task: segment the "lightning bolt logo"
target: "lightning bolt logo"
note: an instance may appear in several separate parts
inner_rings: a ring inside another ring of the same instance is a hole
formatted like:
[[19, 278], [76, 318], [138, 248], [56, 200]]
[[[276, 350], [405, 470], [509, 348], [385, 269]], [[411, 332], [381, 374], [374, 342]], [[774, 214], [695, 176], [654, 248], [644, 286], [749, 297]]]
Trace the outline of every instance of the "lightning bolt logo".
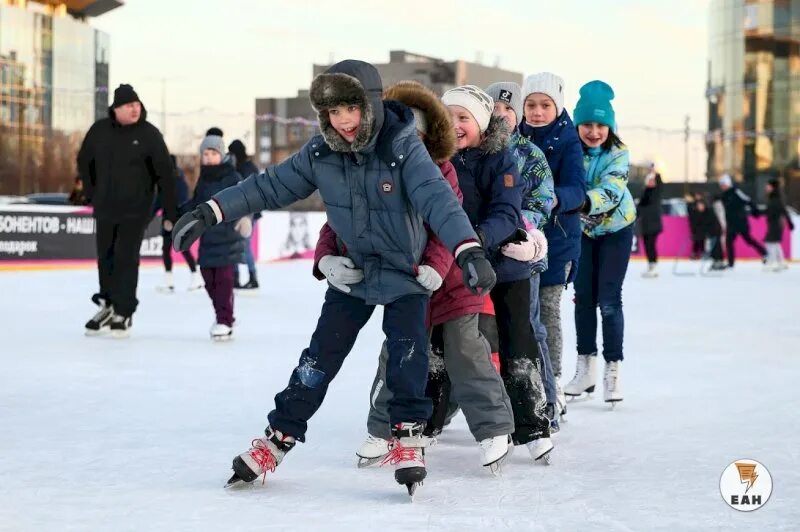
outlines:
[[740, 482], [744, 484], [748, 484], [745, 494], [752, 488], [755, 483], [758, 476], [756, 472], [756, 464], [747, 463], [743, 462], [736, 462], [735, 464], [738, 470], [740, 478]]

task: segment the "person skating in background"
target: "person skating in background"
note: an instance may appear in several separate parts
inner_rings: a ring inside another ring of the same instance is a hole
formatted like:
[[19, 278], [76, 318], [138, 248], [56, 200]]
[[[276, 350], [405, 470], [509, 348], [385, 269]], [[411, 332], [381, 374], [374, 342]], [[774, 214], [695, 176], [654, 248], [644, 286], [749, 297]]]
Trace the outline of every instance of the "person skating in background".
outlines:
[[578, 356], [575, 375], [563, 391], [569, 396], [578, 396], [594, 390], [596, 377], [598, 308], [602, 319], [603, 355], [606, 362], [604, 374], [604, 400], [613, 404], [622, 400], [620, 366], [623, 359], [624, 319], [622, 300], [622, 287], [630, 258], [637, 209], [627, 186], [629, 166], [629, 150], [614, 132], [616, 128], [615, 114], [611, 101], [615, 97], [612, 88], [604, 82], [595, 80], [580, 88], [580, 98], [573, 113], [584, 149], [587, 189], [586, 198], [581, 209], [583, 229], [581, 257], [575, 284], [575, 320]]
[[[209, 332], [212, 339], [218, 341], [232, 338], [234, 321], [234, 309], [233, 272], [241, 257], [246, 237], [250, 235], [252, 225], [248, 215], [236, 220], [219, 223], [205, 231], [200, 238], [198, 260], [207, 293], [213, 304], [215, 319]], [[217, 193], [239, 183], [242, 179], [229, 158], [225, 159], [225, 147], [222, 137], [215, 135], [207, 135], [200, 144], [201, 169], [193, 197], [180, 208], [182, 212], [190, 212], [211, 199]]]
[[694, 200], [689, 206], [689, 212], [693, 214], [693, 229], [692, 235], [693, 239], [699, 239], [701, 243], [698, 259], [706, 255], [712, 260], [711, 270], [719, 271], [725, 269], [725, 264], [722, 249], [722, 226], [718, 217], [713, 208], [709, 206], [708, 202], [703, 194], [697, 193]]
[[86, 197], [84, 193], [83, 181], [80, 175], [77, 175], [74, 180], [73, 187], [68, 198], [69, 204], [77, 206], [81, 206], [86, 205], [87, 201]]
[[[417, 282], [432, 292], [427, 323], [432, 337], [426, 394], [433, 401], [433, 413], [427, 424], [425, 434], [433, 437], [445, 415], [450, 396], [461, 406], [471, 432], [479, 447], [482, 466], [496, 471], [509, 453], [510, 435], [514, 430], [513, 411], [502, 380], [490, 361], [490, 348], [479, 328], [479, 314], [483, 307], [484, 296], [471, 294], [462, 281], [463, 275], [449, 251], [429, 229], [429, 239], [418, 269]], [[462, 198], [455, 169], [449, 160], [456, 152], [456, 138], [448, 110], [434, 93], [417, 82], [401, 82], [386, 89], [384, 99], [398, 101], [409, 106], [414, 114], [418, 133], [429, 153], [458, 197]], [[370, 393], [370, 407], [367, 423], [368, 437], [357, 452], [360, 467], [380, 463], [391, 450], [391, 431], [389, 405], [392, 395], [385, 385], [388, 350], [384, 341], [379, 358], [379, 366]], [[348, 285], [363, 279], [363, 271], [352, 268], [352, 262], [343, 262], [335, 233], [326, 223], [321, 230], [315, 253], [314, 275], [319, 279], [329, 278], [331, 283], [339, 283], [345, 292]]]
[[92, 301], [101, 308], [85, 325], [86, 335], [98, 335], [110, 330], [112, 336], [122, 338], [129, 336], [133, 316], [138, 304], [136, 296], [140, 258], [140, 249], [147, 223], [151, 216], [154, 199], [154, 188], [157, 184], [163, 191], [164, 229], [171, 230], [176, 217], [175, 178], [167, 147], [159, 130], [147, 121], [147, 111], [132, 86], [123, 83], [114, 92], [114, 100], [108, 111], [109, 116], [95, 122], [86, 134], [77, 157], [77, 163], [87, 201], [94, 207], [93, 215], [97, 222], [96, 239], [100, 291], [92, 296]]
[[765, 263], [767, 254], [766, 249], [751, 236], [748, 219], [748, 208], [753, 216], [759, 216], [760, 212], [751, 198], [735, 185], [730, 175], [724, 174], [719, 180], [719, 186], [722, 191], [718, 198], [724, 206], [726, 231], [725, 240], [728, 265], [731, 269], [735, 263], [735, 251], [734, 247], [736, 239], [740, 236], [747, 244], [759, 253]]
[[699, 230], [697, 205], [701, 202], [706, 202], [704, 195], [697, 191], [694, 195], [687, 195], [685, 199], [687, 206], [688, 219], [691, 241], [690, 259], [695, 260], [701, 259], [705, 252], [705, 238]]
[[318, 188], [326, 209], [328, 219], [354, 268], [364, 271], [364, 280], [351, 286], [348, 294], [330, 282], [319, 320], [308, 348], [304, 350], [285, 390], [277, 395], [264, 436], [253, 440], [250, 449], [234, 458], [231, 484], [251, 482], [267, 471], [273, 471], [298, 441], [304, 442], [309, 420], [321, 405], [329, 386], [377, 305], [384, 305], [383, 325], [388, 347], [387, 384], [394, 397], [388, 406], [394, 444], [388, 459], [395, 467], [395, 481], [407, 486], [410, 494], [426, 476], [422, 430], [431, 413], [431, 400], [425, 397], [428, 362], [425, 316], [430, 297], [428, 290], [417, 281], [419, 261], [427, 243], [426, 222], [443, 242], [464, 272], [464, 281], [476, 294], [493, 288], [496, 276], [463, 209], [417, 135], [412, 111], [400, 103], [382, 100], [382, 84], [377, 68], [356, 59], [335, 64], [314, 79], [308, 92], [313, 108], [317, 111], [322, 133], [312, 138], [290, 159], [219, 194], [180, 219], [176, 227], [175, 245], [183, 250], [210, 226], [266, 209], [275, 210], [311, 195]]
[[534, 144], [519, 133], [518, 125], [523, 118], [522, 90], [518, 84], [513, 82], [498, 82], [487, 87], [487, 94], [495, 100], [494, 114], [502, 116], [512, 132], [509, 143], [517, 161], [517, 166], [524, 184], [522, 208], [522, 213], [528, 232], [528, 241], [518, 244], [508, 244], [503, 253], [515, 259], [530, 262], [532, 268], [531, 277], [531, 297], [530, 318], [541, 353], [540, 368], [548, 405], [547, 414], [551, 421], [551, 432], [559, 432], [559, 423], [557, 413], [562, 411], [557, 405], [558, 401], [557, 386], [548, 352], [546, 330], [541, 321], [540, 302], [540, 283], [541, 273], [547, 269], [547, 239], [542, 231], [548, 222], [555, 200], [553, 176], [544, 153]]
[[765, 243], [767, 251], [767, 260], [766, 269], [773, 271], [781, 271], [787, 269], [788, 265], [785, 261], [781, 243], [783, 238], [784, 230], [784, 218], [790, 231], [794, 231], [794, 225], [788, 212], [781, 193], [780, 182], [778, 179], [770, 179], [765, 186], [767, 197], [766, 215], [767, 221], [767, 231], [765, 239]]
[[[240, 140], [236, 138], [228, 147], [229, 153], [235, 157], [237, 172], [245, 179], [251, 175], [258, 175], [258, 169], [247, 154], [245, 144]], [[234, 270], [234, 287], [238, 289], [245, 289], [247, 290], [259, 288], [256, 266], [252, 250], [252, 234], [246, 239], [244, 251], [244, 260], [247, 266], [249, 275], [248, 281], [245, 285], [240, 284], [238, 264]], [[253, 232], [255, 232], [256, 225], [261, 216], [261, 212], [253, 214]]]
[[516, 446], [526, 444], [533, 460], [547, 460], [553, 446], [550, 436], [550, 423], [546, 413], [546, 399], [541, 377], [540, 350], [531, 326], [530, 299], [531, 266], [529, 261], [512, 258], [516, 250], [505, 246], [518, 238], [528, 246], [534, 244], [526, 232], [521, 210], [524, 184], [520, 176], [515, 155], [509, 147], [510, 130], [504, 118], [493, 114], [495, 101], [479, 87], [468, 85], [448, 90], [441, 99], [449, 108], [458, 140], [458, 152], [452, 159], [464, 197], [463, 206], [489, 255], [497, 272], [497, 284], [490, 294], [494, 306], [500, 342], [500, 371], [514, 411], [515, 432], [511, 435]]
[[[156, 288], [161, 292], [168, 293], [174, 293], [174, 284], [172, 250], [172, 231], [162, 227], [162, 259], [165, 270], [164, 282]], [[189, 199], [189, 190], [184, 172], [178, 165], [174, 155], [170, 155], [175, 174], [176, 200], [179, 207], [185, 204]], [[191, 279], [188, 289], [190, 291], [202, 289], [205, 284], [197, 268], [196, 261], [190, 250], [186, 250], [181, 253], [191, 272]], [[152, 214], [157, 214], [162, 208], [164, 194], [159, 186]]]
[[576, 276], [581, 248], [581, 226], [578, 211], [585, 198], [586, 185], [582, 146], [572, 121], [564, 105], [564, 80], [555, 74], [544, 72], [529, 76], [523, 84], [523, 109], [524, 119], [519, 126], [520, 133], [531, 141], [544, 152], [554, 178], [555, 200], [550, 219], [543, 228], [548, 243], [547, 270], [540, 275], [540, 297], [541, 319], [546, 331], [546, 343], [555, 381], [559, 413], [563, 415], [566, 411], [566, 403], [561, 385], [563, 344], [561, 320], [561, 304], [563, 292]]
[[648, 262], [648, 269], [642, 276], [646, 278], [653, 278], [658, 276], [657, 265], [658, 261], [657, 246], [658, 235], [663, 231], [661, 198], [662, 200], [662, 184], [661, 175], [656, 171], [654, 162], [650, 167], [650, 171], [645, 178], [645, 186], [638, 204], [638, 212], [639, 230], [642, 237]]

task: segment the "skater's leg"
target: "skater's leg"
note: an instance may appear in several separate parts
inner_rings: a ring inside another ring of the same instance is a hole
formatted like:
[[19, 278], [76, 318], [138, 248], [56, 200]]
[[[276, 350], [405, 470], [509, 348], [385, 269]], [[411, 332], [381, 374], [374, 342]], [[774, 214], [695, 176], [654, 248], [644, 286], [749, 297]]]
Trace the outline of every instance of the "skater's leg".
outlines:
[[368, 433], [373, 436], [388, 440], [391, 436], [389, 413], [389, 408], [388, 404], [392, 396], [386, 383], [386, 366], [388, 359], [388, 353], [386, 341], [383, 341], [379, 357], [379, 365], [370, 392], [370, 405], [367, 423]]
[[445, 364], [444, 351], [443, 325], [434, 326], [431, 332], [428, 378], [425, 395], [432, 400], [432, 413], [425, 430], [426, 436], [436, 436], [441, 433], [447, 417], [449, 404], [452, 399], [451, 388], [451, 381]]
[[727, 254], [729, 267], [733, 267], [735, 263], [735, 255], [734, 246], [737, 233], [733, 230], [731, 228], [727, 228], [726, 233], [726, 252]]
[[500, 342], [501, 375], [511, 402], [514, 415], [515, 432], [512, 436], [515, 443], [524, 444], [541, 437], [549, 437], [549, 421], [545, 415], [546, 403], [539, 365], [539, 349], [530, 324], [530, 283], [528, 278], [520, 281], [505, 283], [498, 283], [490, 293], [495, 309]]
[[722, 250], [721, 237], [711, 237], [710, 247], [711, 249], [710, 253], [712, 260], [720, 262], [724, 260], [724, 256]]
[[230, 327], [233, 326], [234, 318], [233, 265], [230, 265], [214, 268], [214, 285], [212, 299], [214, 305], [217, 323], [226, 325]]
[[133, 316], [138, 304], [136, 293], [138, 282], [140, 255], [141, 246], [147, 222], [139, 220], [121, 222], [118, 227], [117, 237], [114, 246], [114, 262], [112, 278], [112, 297], [116, 314], [127, 317]]
[[491, 363], [489, 345], [478, 329], [478, 313], [456, 318], [443, 324], [444, 358], [452, 387], [452, 395], [463, 410], [470, 431], [477, 441], [514, 432], [513, 412], [503, 381]]
[[99, 284], [99, 290], [98, 295], [108, 302], [114, 304], [111, 299], [112, 285], [112, 276], [114, 269], [114, 245], [116, 238], [118, 224], [109, 221], [98, 219], [96, 223], [96, 244]]
[[[215, 285], [215, 268], [200, 267], [200, 271], [204, 281], [204, 286], [207, 293], [213, 304], [214, 303]], [[216, 306], [215, 308], [215, 314], [216, 312]]]
[[162, 238], [162, 261], [166, 272], [171, 272], [173, 267], [173, 262], [171, 254], [172, 249], [172, 231], [168, 231], [162, 230], [161, 234]]
[[186, 249], [188, 250], [183, 251], [182, 254], [191, 272], [193, 273], [196, 271], [197, 267], [196, 261], [190, 250]]
[[780, 268], [785, 268], [785, 259], [782, 246], [780, 242], [775, 242], [775, 249], [776, 265]]
[[542, 371], [541, 377], [545, 388], [547, 402], [551, 404], [556, 404], [556, 386], [554, 374], [552, 368], [546, 341], [546, 333], [540, 319], [540, 274], [537, 273], [531, 276], [530, 283], [531, 288], [530, 295], [530, 319], [534, 336], [539, 348], [540, 367]]
[[581, 256], [579, 262], [578, 272], [574, 283], [575, 293], [575, 308], [574, 312], [577, 341], [577, 350], [579, 355], [593, 355], [597, 353], [597, 312], [598, 298], [597, 289], [598, 271], [602, 266], [597, 263], [599, 242], [584, 235], [581, 242]]
[[658, 258], [656, 248], [657, 234], [647, 234], [643, 236], [647, 259], [649, 264], [653, 264], [657, 263]]
[[247, 266], [249, 274], [249, 280], [255, 277], [256, 273], [256, 268], [253, 254], [252, 249], [251, 237], [245, 238], [244, 256]]
[[560, 376], [562, 369], [563, 341], [561, 319], [561, 306], [562, 294], [564, 290], [563, 285], [540, 287], [540, 313], [541, 321], [546, 332], [546, 339], [547, 349], [554, 375]]
[[600, 238], [599, 244], [597, 297], [602, 319], [604, 357], [607, 362], [623, 360], [624, 319], [622, 301], [622, 287], [629, 262], [631, 245], [633, 234], [632, 225]]
[[749, 246], [757, 251], [763, 259], [766, 255], [766, 250], [764, 246], [759, 242], [752, 237], [748, 228], [746, 230], [740, 233], [742, 238]]
[[362, 300], [329, 288], [326, 294], [316, 329], [307, 348], [302, 353], [297, 367], [293, 371], [286, 389], [277, 394], [275, 398], [275, 408], [268, 416], [270, 427], [304, 442], [308, 421], [314, 414], [322, 403], [330, 383], [334, 379], [346, 357], [352, 349], [359, 332], [368, 321], [374, 310], [374, 306], [368, 305]]
[[430, 417], [432, 409], [431, 402], [425, 395], [429, 361], [428, 356], [428, 336], [425, 324], [425, 319], [430, 297], [426, 295], [406, 295], [384, 307], [383, 329], [387, 340], [388, 357], [386, 373], [386, 383], [393, 396], [388, 402], [391, 425], [396, 425], [403, 422], [420, 422], [424, 425]]

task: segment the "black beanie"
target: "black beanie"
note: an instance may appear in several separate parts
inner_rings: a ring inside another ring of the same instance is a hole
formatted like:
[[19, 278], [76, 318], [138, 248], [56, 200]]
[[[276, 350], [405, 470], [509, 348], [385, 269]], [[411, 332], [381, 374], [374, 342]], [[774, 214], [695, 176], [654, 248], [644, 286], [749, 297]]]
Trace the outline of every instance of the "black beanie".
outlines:
[[242, 163], [247, 160], [246, 148], [240, 139], [236, 139], [228, 146], [228, 150], [236, 157], [237, 163], [241, 164]]
[[126, 104], [134, 102], [141, 102], [137, 94], [131, 85], [127, 84], [121, 84], [114, 92], [114, 100], [112, 104], [113, 108], [119, 107]]
[[215, 136], [224, 137], [223, 131], [220, 128], [216, 127], [211, 127], [206, 131], [205, 136]]

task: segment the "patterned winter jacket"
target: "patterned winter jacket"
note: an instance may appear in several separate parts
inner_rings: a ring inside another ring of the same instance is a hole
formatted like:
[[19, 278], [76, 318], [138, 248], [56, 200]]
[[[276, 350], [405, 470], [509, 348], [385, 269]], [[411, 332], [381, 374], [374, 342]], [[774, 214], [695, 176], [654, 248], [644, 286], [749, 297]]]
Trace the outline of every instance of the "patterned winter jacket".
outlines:
[[615, 146], [608, 150], [600, 148], [584, 148], [584, 165], [586, 170], [587, 196], [591, 205], [588, 215], [600, 223], [590, 229], [584, 224], [583, 231], [586, 235], [593, 238], [618, 231], [634, 223], [636, 216], [636, 207], [633, 199], [627, 187], [629, 166], [629, 153], [627, 147], [619, 147]]
[[533, 227], [542, 230], [548, 220], [553, 207], [555, 197], [553, 176], [544, 154], [537, 146], [517, 131], [515, 131], [510, 138], [510, 144], [517, 159], [517, 164], [520, 175], [526, 185], [523, 194], [522, 210], [523, 218]]

